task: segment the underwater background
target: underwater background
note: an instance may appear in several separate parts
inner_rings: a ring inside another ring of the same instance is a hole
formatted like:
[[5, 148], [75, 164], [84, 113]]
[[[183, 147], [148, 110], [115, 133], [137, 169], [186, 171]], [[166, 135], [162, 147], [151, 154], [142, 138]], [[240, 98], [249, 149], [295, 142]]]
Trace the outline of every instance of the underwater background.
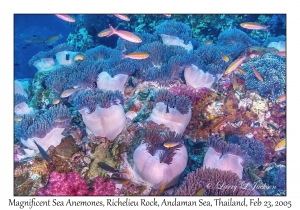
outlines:
[[21, 15], [14, 15], [14, 195], [215, 195], [286, 195], [286, 54], [286, 14], [212, 14], [208, 15], [158, 14], [98, 15], [94, 14], [46, 15]]

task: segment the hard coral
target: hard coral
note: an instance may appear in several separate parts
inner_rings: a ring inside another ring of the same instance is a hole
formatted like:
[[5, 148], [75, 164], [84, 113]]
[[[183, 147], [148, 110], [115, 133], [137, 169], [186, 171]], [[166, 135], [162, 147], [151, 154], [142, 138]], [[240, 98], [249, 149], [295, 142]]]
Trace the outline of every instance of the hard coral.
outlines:
[[200, 189], [205, 188], [204, 195], [211, 196], [222, 196], [226, 195], [241, 196], [248, 196], [255, 195], [255, 193], [250, 187], [246, 186], [240, 178], [234, 173], [230, 171], [224, 171], [217, 169], [198, 168], [197, 170], [190, 173], [186, 176], [181, 186], [177, 189], [176, 194], [181, 196], [185, 195], [195, 196]]

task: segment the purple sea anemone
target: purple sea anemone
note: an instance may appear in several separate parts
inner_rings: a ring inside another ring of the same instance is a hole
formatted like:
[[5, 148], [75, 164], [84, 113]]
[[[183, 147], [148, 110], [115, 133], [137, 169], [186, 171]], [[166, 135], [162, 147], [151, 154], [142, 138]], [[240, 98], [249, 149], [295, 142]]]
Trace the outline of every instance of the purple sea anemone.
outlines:
[[47, 111], [41, 114], [36, 114], [32, 117], [25, 117], [20, 123], [18, 131], [18, 136], [20, 137], [22, 144], [31, 149], [38, 151], [37, 147], [33, 141], [35, 141], [46, 151], [51, 145], [56, 146], [61, 142], [61, 138], [63, 137], [62, 133], [65, 128], [70, 122], [71, 119], [69, 111], [67, 107], [63, 105], [57, 105], [52, 107]]
[[256, 194], [250, 187], [246, 186], [240, 178], [234, 173], [230, 171], [225, 171], [217, 169], [203, 168], [198, 168], [197, 170], [189, 173], [185, 178], [183, 182], [176, 191], [176, 195], [184, 196], [188, 195], [191, 196], [195, 196], [201, 189], [205, 188], [204, 195], [209, 196], [225, 196], [223, 195], [232, 196], [252, 196]]
[[187, 162], [187, 152], [186, 148], [183, 143], [181, 135], [178, 135], [174, 132], [169, 132], [163, 133], [159, 128], [155, 127], [147, 130], [146, 131], [145, 141], [141, 145], [137, 147], [133, 155], [134, 162], [134, 166], [135, 178], [145, 182], [153, 188], [158, 189], [166, 182], [168, 188], [176, 184], [180, 175], [183, 171], [186, 166]]
[[238, 145], [234, 144], [229, 144], [225, 142], [222, 138], [217, 138], [213, 136], [211, 136], [207, 141], [207, 143], [206, 143], [209, 148], [206, 154], [205, 155], [204, 160], [203, 167], [210, 168], [214, 168], [226, 171], [231, 171], [235, 173], [241, 178], [242, 178], [243, 167], [247, 165], [249, 161], [249, 157], [246, 152], [243, 151]]
[[86, 130], [88, 134], [93, 134], [96, 136], [106, 137], [107, 139], [111, 140], [115, 139], [118, 134], [122, 131], [125, 125], [125, 121], [126, 119], [123, 107], [124, 101], [123, 95], [119, 90], [115, 91], [107, 90], [107, 91], [96, 89], [94, 90], [90, 90], [84, 91], [78, 94], [74, 101], [74, 105], [76, 109], [78, 109], [82, 116], [84, 122], [86, 126]]

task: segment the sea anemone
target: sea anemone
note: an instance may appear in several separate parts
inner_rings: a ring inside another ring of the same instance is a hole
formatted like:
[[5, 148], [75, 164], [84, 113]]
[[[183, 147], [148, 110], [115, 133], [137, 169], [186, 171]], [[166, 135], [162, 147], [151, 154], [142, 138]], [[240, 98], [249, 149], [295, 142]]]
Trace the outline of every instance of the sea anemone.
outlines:
[[106, 72], [104, 71], [100, 73], [97, 78], [97, 87], [98, 89], [109, 90], [119, 90], [123, 92], [124, 92], [125, 84], [127, 80], [128, 76], [129, 75], [123, 74], [118, 74], [113, 77], [112, 77]]
[[22, 115], [29, 114], [33, 114], [33, 108], [29, 107], [26, 102], [27, 98], [24, 95], [17, 93], [18, 94], [14, 94], [14, 110], [15, 114], [20, 116]]
[[215, 168], [221, 170], [227, 171], [231, 171], [235, 173], [241, 178], [242, 178], [243, 167], [244, 167], [248, 164], [249, 158], [249, 157], [238, 145], [234, 144], [229, 144], [225, 142], [222, 138], [217, 138], [213, 136], [209, 137], [209, 138], [206, 143], [209, 148], [206, 153], [204, 159], [203, 167], [210, 168]]
[[230, 58], [235, 59], [240, 55], [240, 53], [247, 49], [248, 47], [255, 46], [259, 46], [259, 43], [251, 38], [244, 32], [238, 29], [227, 29], [219, 34], [218, 39], [218, 44], [221, 48], [222, 52], [228, 56], [230, 56]]
[[52, 107], [47, 111], [41, 114], [35, 114], [35, 116], [29, 117], [25, 117], [20, 123], [18, 131], [18, 135], [21, 139], [22, 144], [31, 149], [39, 151], [34, 142], [35, 141], [46, 151], [51, 145], [55, 146], [59, 145], [63, 137], [62, 133], [65, 128], [69, 123], [71, 118], [67, 107], [63, 105], [57, 105]]
[[183, 182], [176, 191], [175, 195], [184, 196], [188, 195], [191, 196], [195, 196], [201, 189], [205, 188], [204, 195], [209, 196], [252, 196], [256, 193], [249, 187], [234, 173], [230, 171], [225, 171], [217, 169], [206, 168], [202, 167], [204, 168], [199, 168], [195, 171], [191, 172], [185, 177]]
[[167, 90], [163, 89], [158, 91], [155, 101], [156, 105], [152, 111], [151, 115], [148, 119], [148, 121], [152, 121], [158, 124], [163, 124], [168, 127], [173, 131], [177, 133], [183, 133], [185, 129], [191, 118], [191, 101], [187, 98], [183, 96], [179, 96], [172, 93]]
[[17, 93], [15, 94], [14, 95], [14, 106], [16, 106], [21, 103], [24, 102], [26, 102], [27, 99], [24, 95]]
[[205, 87], [206, 88], [210, 88], [215, 81], [216, 79], [213, 75], [208, 73], [208, 72], [205, 73], [204, 71], [200, 69], [197, 66], [193, 65], [192, 65], [184, 69], [184, 77], [186, 81], [187, 84], [195, 88], [201, 88]]
[[156, 34], [161, 34], [177, 37], [185, 42], [183, 43], [186, 44], [191, 40], [190, 36], [191, 34], [191, 30], [189, 26], [185, 24], [180, 22], [176, 22], [175, 20], [166, 20], [156, 27]]
[[250, 162], [252, 162], [257, 167], [261, 165], [265, 162], [266, 154], [266, 150], [264, 146], [263, 142], [260, 141], [252, 138], [253, 139], [249, 139], [249, 138], [237, 135], [232, 135], [228, 140], [229, 143], [231, 143], [239, 145], [241, 149], [247, 153], [250, 157]]
[[[174, 132], [170, 132], [162, 133], [158, 128], [154, 127], [154, 128], [146, 130], [146, 134], [144, 142], [139, 146], [135, 150], [133, 155], [134, 165], [135, 179], [146, 182], [150, 186], [158, 190], [165, 182], [167, 188], [176, 184], [180, 175], [186, 167], [188, 157], [186, 148], [183, 143], [181, 135], [178, 135]], [[163, 144], [172, 144], [171, 148]]]
[[86, 130], [88, 134], [93, 134], [96, 136], [106, 137], [107, 139], [112, 140], [124, 129], [125, 123], [126, 118], [123, 107], [124, 101], [123, 94], [119, 91], [106, 91], [98, 89], [93, 90], [89, 90], [81, 92], [74, 100], [74, 106], [80, 113], [86, 126]]

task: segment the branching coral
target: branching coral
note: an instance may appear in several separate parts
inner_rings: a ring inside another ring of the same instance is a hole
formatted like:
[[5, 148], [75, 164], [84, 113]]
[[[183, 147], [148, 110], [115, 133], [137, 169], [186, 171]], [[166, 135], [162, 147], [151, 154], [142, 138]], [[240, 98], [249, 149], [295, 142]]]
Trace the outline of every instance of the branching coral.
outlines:
[[249, 157], [246, 152], [245, 152], [237, 145], [233, 144], [229, 144], [222, 140], [222, 138], [217, 138], [213, 136], [211, 136], [207, 141], [207, 145], [209, 148], [204, 158], [204, 159], [203, 167], [211, 168], [215, 168], [226, 171], [231, 171], [235, 173], [241, 178], [242, 178], [243, 167], [247, 165], [249, 161]]
[[[272, 53], [268, 53], [261, 57], [255, 58], [250, 60], [250, 61], [243, 65], [243, 69], [248, 73], [245, 75], [241, 75], [245, 80], [245, 84], [248, 89], [256, 90], [264, 97], [271, 95], [272, 100], [274, 101], [280, 96], [284, 94], [286, 89], [286, 58], [275, 55]], [[259, 72], [264, 81], [259, 81], [253, 71], [252, 66]]]
[[250, 156], [251, 160], [250, 160], [255, 166], [259, 166], [263, 164], [265, 161], [266, 151], [263, 142], [260, 141], [252, 138], [250, 140], [249, 138], [237, 135], [232, 135], [228, 140], [228, 142], [239, 145], [241, 149], [245, 151]]
[[192, 196], [196, 195], [198, 191], [205, 187], [204, 195], [211, 196], [222, 196], [226, 195], [241, 196], [252, 196], [256, 193], [242, 181], [235, 173], [228, 171], [223, 171], [218, 169], [200, 168], [188, 174], [181, 185], [176, 191], [176, 195], [182, 195], [180, 196], [187, 195]]

